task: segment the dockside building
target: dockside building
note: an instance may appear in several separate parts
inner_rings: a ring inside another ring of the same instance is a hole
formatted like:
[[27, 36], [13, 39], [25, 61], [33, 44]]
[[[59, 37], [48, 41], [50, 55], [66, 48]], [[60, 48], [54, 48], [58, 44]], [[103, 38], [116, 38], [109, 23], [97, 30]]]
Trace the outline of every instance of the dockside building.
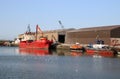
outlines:
[[65, 44], [66, 43], [67, 43], [71, 44], [72, 42], [72, 44], [78, 42], [81, 44], [92, 44], [96, 43], [96, 40], [101, 40], [106, 44], [110, 45], [113, 44], [120, 45], [120, 25], [113, 25], [111, 26], [105, 26], [95, 27], [85, 28], [81, 28], [76, 30], [68, 31], [66, 34]]

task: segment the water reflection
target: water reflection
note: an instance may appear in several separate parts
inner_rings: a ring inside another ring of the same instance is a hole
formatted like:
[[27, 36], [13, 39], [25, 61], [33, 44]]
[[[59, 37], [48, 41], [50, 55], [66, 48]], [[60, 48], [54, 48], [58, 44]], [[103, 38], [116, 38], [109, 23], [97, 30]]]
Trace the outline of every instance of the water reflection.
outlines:
[[22, 55], [32, 55], [39, 56], [48, 55], [52, 55], [65, 56], [80, 56], [85, 55], [83, 53], [75, 51], [65, 50], [52, 50], [38, 49], [27, 49], [23, 48], [25, 49], [21, 48], [23, 49], [19, 49], [19, 53]]
[[32, 55], [39, 56], [50, 55], [52, 53], [48, 50], [40, 49], [28, 49], [22, 48], [20, 49], [19, 50], [20, 54], [25, 55]]
[[[37, 79], [35, 78], [42, 79], [119, 79], [120, 77], [119, 72], [120, 74], [120, 58], [107, 58], [103, 57], [101, 58], [99, 54], [87, 55], [86, 53], [82, 53], [79, 51], [61, 50], [48, 50], [32, 49], [28, 49], [10, 48], [0, 48], [0, 79]], [[10, 54], [6, 56], [4, 56], [6, 55], [2, 53]], [[20, 56], [22, 55], [28, 55], [26, 56]], [[17, 55], [16, 57], [16, 53], [18, 51]], [[53, 56], [53, 55], [57, 55], [58, 56]], [[48, 55], [50, 56], [45, 56]], [[19, 50], [16, 50], [17, 49]], [[76, 57], [73, 57], [74, 56]]]
[[91, 53], [93, 54], [79, 51], [75, 51], [65, 50], [52, 50], [38, 49], [27, 49], [23, 48], [25, 49], [19, 49], [19, 53], [22, 55], [33, 55], [38, 56], [51, 55], [64, 56], [91, 56], [96, 58], [107, 57], [114, 57], [114, 55], [110, 54], [105, 54], [107, 53], [103, 54], [105, 53], [100, 54], [102, 53]]

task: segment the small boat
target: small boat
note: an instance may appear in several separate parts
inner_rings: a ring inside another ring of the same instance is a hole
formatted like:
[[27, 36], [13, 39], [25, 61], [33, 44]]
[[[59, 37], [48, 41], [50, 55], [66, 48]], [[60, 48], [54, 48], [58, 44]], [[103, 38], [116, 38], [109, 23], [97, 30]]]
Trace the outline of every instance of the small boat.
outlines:
[[[37, 24], [36, 29], [36, 35], [35, 33], [36, 39], [34, 40], [29, 39], [25, 40], [21, 40], [19, 46], [19, 48], [36, 48], [45, 49], [49, 49], [53, 43], [53, 40], [48, 40], [46, 36], [45, 38], [43, 35], [43, 33]], [[39, 33], [42, 35], [39, 39], [38, 34]], [[29, 34], [28, 32], [27, 34]]]
[[73, 43], [70, 47], [71, 50], [81, 50], [83, 47], [78, 43], [74, 44]]
[[86, 54], [89, 55], [97, 55], [105, 57], [112, 57], [117, 55], [117, 52], [113, 49], [108, 46], [109, 45], [99, 44], [94, 44], [94, 45], [86, 47]]
[[100, 50], [92, 49], [86, 49], [86, 55], [92, 55], [92, 56], [96, 55], [106, 57], [111, 57], [115, 56], [114, 52], [111, 50], [106, 50], [98, 49]]
[[70, 47], [71, 52], [72, 51], [81, 52], [85, 52], [85, 48], [78, 43], [74, 44], [73, 43]]

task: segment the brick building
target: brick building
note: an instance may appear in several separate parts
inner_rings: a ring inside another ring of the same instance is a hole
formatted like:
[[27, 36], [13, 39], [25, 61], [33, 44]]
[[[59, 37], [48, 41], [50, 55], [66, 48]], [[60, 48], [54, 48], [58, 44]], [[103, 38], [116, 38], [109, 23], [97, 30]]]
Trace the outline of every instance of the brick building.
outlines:
[[95, 43], [96, 40], [103, 40], [105, 44], [112, 45], [110, 44], [115, 44], [120, 45], [120, 25], [114, 25], [110, 26], [102, 26], [98, 27], [84, 28], [79, 29], [70, 31], [67, 32], [66, 36], [65, 43], [71, 43], [69, 44], [79, 42], [81, 44], [88, 44], [93, 43], [91, 44]]

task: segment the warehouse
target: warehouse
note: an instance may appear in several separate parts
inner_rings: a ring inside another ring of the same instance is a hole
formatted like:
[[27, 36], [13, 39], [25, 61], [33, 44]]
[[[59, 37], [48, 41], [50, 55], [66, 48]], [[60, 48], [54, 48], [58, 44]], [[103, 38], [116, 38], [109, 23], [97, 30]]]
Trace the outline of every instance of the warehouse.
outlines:
[[72, 44], [77, 42], [81, 44], [92, 44], [96, 43], [96, 40], [102, 40], [104, 43], [105, 44], [111, 45], [112, 44], [120, 45], [120, 25], [114, 25], [110, 26], [102, 26], [98, 27], [84, 28], [79, 29], [71, 31], [68, 31], [66, 35], [65, 43]]
[[66, 33], [68, 31], [75, 30], [72, 28], [68, 29], [64, 29], [54, 30], [48, 31], [44, 31], [44, 36], [48, 38], [49, 40], [53, 39], [53, 41], [56, 41], [61, 43], [65, 43]]

